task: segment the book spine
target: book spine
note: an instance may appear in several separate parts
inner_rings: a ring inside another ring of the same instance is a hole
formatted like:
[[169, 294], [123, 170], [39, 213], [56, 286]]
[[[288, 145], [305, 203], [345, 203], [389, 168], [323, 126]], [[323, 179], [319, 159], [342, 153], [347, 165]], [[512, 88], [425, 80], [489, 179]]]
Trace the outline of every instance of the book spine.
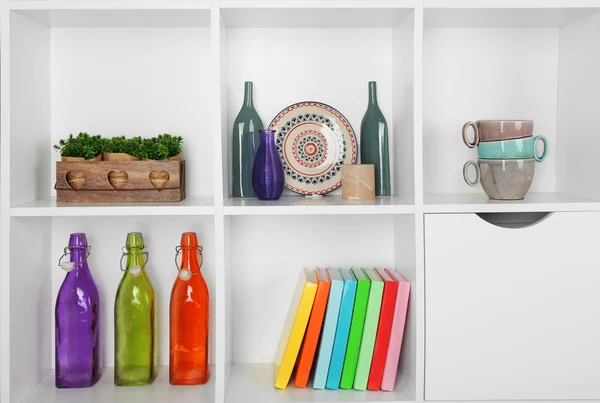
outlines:
[[344, 389], [351, 389], [354, 383], [360, 347], [366, 315], [368, 298], [369, 298], [370, 280], [359, 280], [357, 283], [357, 289], [348, 343], [342, 374], [340, 382], [340, 387]]
[[332, 281], [329, 299], [328, 303], [322, 332], [321, 343], [319, 349], [313, 384], [313, 388], [318, 389], [324, 389], [325, 387], [331, 359], [340, 306], [343, 287], [343, 281]]
[[390, 344], [386, 361], [382, 380], [381, 389], [385, 391], [392, 391], [395, 386], [397, 373], [406, 321], [410, 296], [410, 283], [406, 282], [400, 282], [399, 285], [398, 295], [396, 301], [396, 310], [390, 338]]
[[372, 358], [378, 323], [381, 306], [381, 302], [383, 289], [383, 283], [379, 282], [372, 282], [367, 307], [367, 314], [365, 320], [359, 354], [354, 384], [354, 389], [359, 390], [366, 390]]
[[391, 330], [393, 321], [398, 289], [398, 282], [394, 281], [385, 281], [380, 315], [372, 362], [367, 387], [370, 390], [380, 390], [387, 353], [389, 345]]

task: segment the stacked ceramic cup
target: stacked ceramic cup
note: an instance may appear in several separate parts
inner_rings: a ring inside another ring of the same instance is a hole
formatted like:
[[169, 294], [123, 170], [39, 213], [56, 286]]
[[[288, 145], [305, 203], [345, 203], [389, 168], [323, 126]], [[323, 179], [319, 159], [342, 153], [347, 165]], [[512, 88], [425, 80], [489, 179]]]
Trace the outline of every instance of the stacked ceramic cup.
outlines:
[[[470, 148], [477, 147], [478, 155], [478, 161], [468, 161], [463, 168], [463, 175], [467, 184], [475, 187], [479, 182], [490, 199], [505, 200], [516, 200], [523, 199], [532, 184], [536, 161], [541, 161], [546, 157], [548, 149], [547, 140], [542, 136], [533, 136], [533, 120], [481, 120], [474, 122], [468, 122], [463, 126], [462, 135], [464, 143]], [[475, 179], [471, 180], [467, 172], [471, 166], [475, 168]], [[540, 155], [536, 153], [536, 145], [540, 141], [544, 147]], [[473, 128], [474, 138], [472, 142], [469, 138], [469, 128]]]

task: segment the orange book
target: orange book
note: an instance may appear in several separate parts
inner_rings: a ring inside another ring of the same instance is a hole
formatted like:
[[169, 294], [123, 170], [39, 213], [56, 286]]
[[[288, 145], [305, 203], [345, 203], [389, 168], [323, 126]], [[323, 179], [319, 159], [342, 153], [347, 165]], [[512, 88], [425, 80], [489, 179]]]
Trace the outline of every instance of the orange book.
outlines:
[[295, 382], [295, 387], [304, 388], [307, 386], [308, 380], [314, 359], [326, 309], [331, 283], [328, 273], [323, 269], [318, 269], [314, 271], [318, 281], [318, 287], [301, 351], [299, 360], [296, 371]]

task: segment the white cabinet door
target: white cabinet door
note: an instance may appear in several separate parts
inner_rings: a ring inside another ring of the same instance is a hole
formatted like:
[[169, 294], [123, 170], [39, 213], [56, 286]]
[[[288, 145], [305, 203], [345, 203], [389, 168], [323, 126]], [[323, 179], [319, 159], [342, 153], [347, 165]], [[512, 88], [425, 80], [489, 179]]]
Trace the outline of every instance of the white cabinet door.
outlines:
[[600, 213], [554, 213], [543, 220], [526, 228], [510, 229], [495, 226], [472, 214], [445, 214], [425, 215], [426, 279], [426, 371], [425, 386], [426, 400], [600, 399]]

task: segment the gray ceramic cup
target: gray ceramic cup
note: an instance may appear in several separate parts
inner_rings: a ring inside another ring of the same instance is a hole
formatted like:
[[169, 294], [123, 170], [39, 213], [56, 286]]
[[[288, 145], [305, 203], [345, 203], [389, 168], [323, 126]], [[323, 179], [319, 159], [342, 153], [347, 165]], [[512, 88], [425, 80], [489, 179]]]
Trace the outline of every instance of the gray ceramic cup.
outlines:
[[[529, 120], [480, 120], [465, 123], [462, 130], [462, 137], [464, 142], [469, 148], [473, 148], [481, 142], [488, 142], [531, 137], [533, 132], [533, 121]], [[467, 131], [470, 126], [473, 130], [474, 134], [474, 140], [470, 142]]]
[[[490, 199], [499, 200], [522, 200], [530, 188], [533, 180], [535, 169], [535, 158], [529, 159], [479, 159], [476, 161], [469, 161], [463, 165], [463, 176], [466, 183], [471, 186], [475, 186], [480, 183], [483, 189]], [[476, 178], [472, 181], [469, 177], [468, 170], [471, 165], [475, 168]]]

